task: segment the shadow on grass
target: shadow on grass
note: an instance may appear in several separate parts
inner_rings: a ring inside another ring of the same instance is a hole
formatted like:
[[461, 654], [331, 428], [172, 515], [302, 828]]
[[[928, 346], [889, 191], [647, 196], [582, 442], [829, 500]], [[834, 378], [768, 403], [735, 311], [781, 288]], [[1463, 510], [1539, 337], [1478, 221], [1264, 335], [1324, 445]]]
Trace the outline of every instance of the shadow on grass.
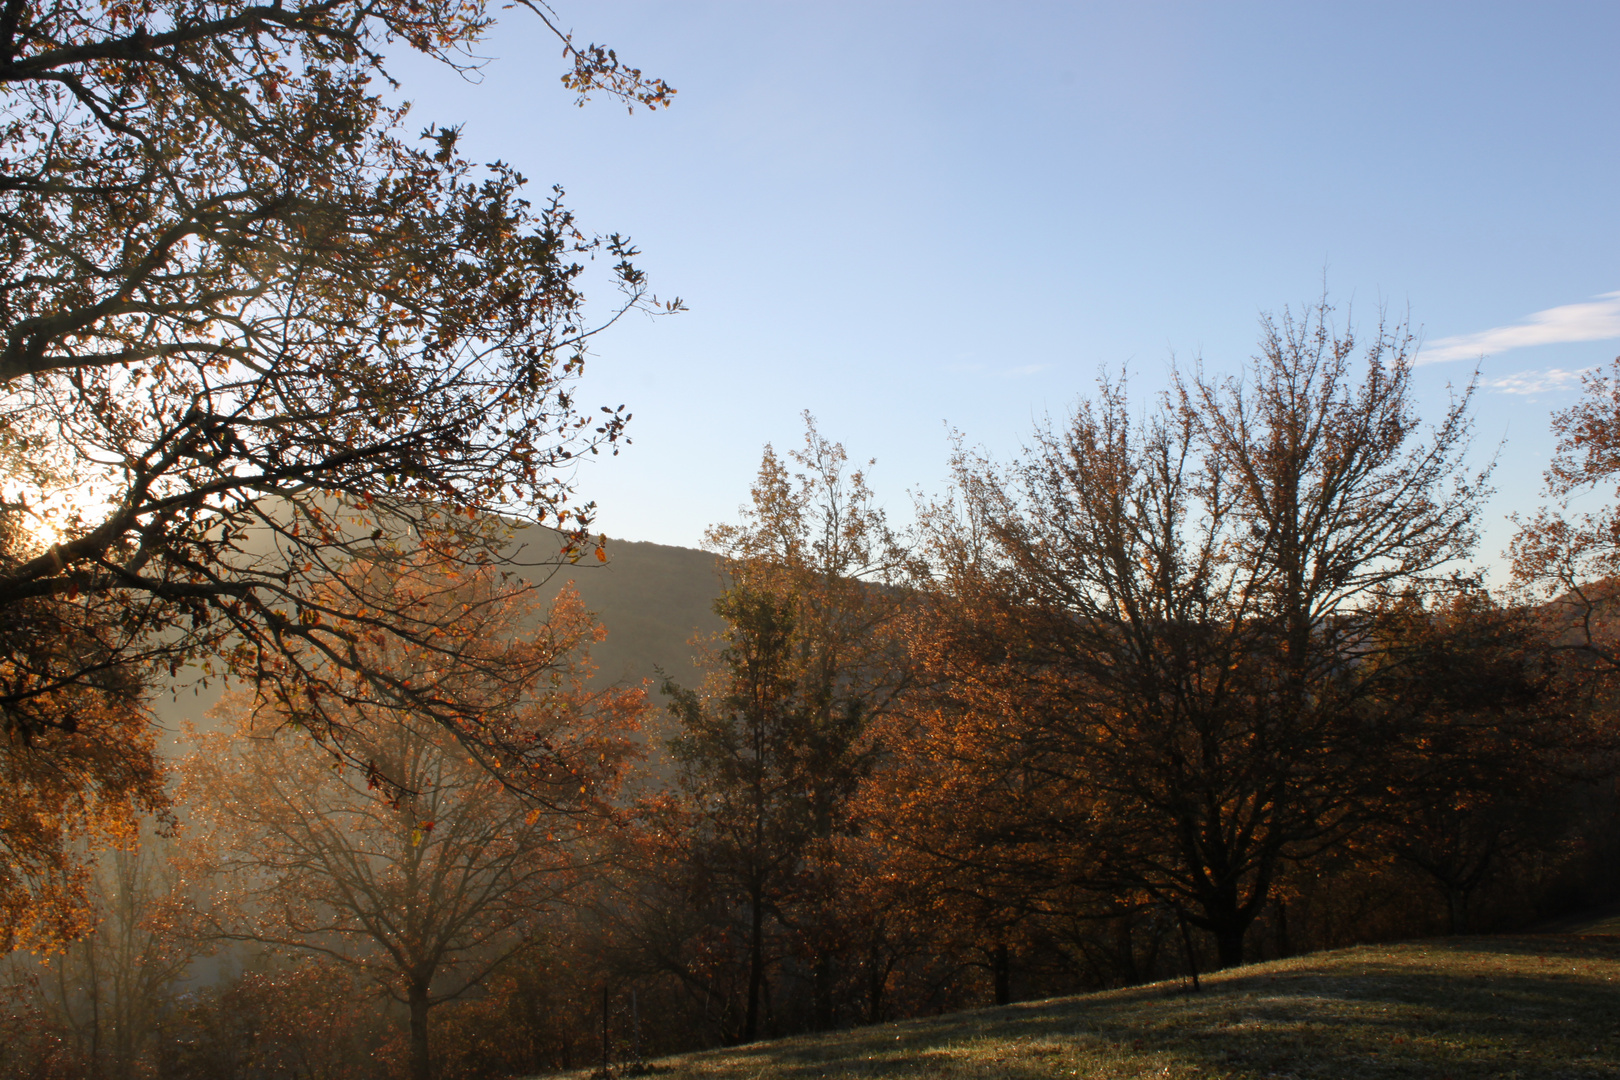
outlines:
[[673, 1061], [671, 1077], [751, 1078], [989, 1076], [1021, 1080], [1060, 1076], [1129, 1077], [1553, 1077], [1620, 1080], [1620, 940], [1540, 936], [1457, 940], [1357, 949], [1251, 967], [1212, 977], [1201, 995], [1184, 994], [1178, 986], [1161, 984], [736, 1048]]

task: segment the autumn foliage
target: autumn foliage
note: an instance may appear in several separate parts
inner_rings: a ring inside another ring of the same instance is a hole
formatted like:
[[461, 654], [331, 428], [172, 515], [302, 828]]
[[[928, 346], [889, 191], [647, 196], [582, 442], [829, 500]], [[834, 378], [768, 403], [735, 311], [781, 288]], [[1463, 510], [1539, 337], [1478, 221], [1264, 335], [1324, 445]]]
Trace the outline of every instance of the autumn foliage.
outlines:
[[[0, 889], [0, 947], [52, 951], [90, 926], [88, 887], [96, 853], [134, 843], [146, 816], [168, 820], [169, 798], [148, 705], [150, 675], [116, 662], [124, 631], [93, 602], [45, 597], [7, 608], [0, 618], [0, 637], [6, 652], [0, 660]], [[94, 671], [66, 683], [56, 676], [56, 666], [64, 660]], [[30, 546], [12, 536], [12, 550], [30, 551]]]
[[[42, 1077], [96, 1067], [108, 1075], [489, 1078], [641, 1060], [659, 1053], [1156, 979], [1196, 981], [1201, 970], [1362, 940], [1482, 931], [1519, 924], [1620, 892], [1620, 817], [1608, 614], [1602, 526], [1588, 518], [1580, 541], [1548, 510], [1519, 539], [1521, 593], [1494, 593], [1467, 567], [1487, 476], [1467, 469], [1468, 393], [1431, 425], [1412, 408], [1410, 339], [1396, 326], [1359, 343], [1324, 307], [1266, 323], [1258, 355], [1240, 379], [1184, 370], [1148, 409], [1113, 378], [1008, 461], [958, 447], [951, 490], [921, 505], [915, 530], [894, 529], [843, 449], [809, 423], [802, 446], [782, 456], [768, 446], [740, 521], [710, 530], [722, 633], [695, 644], [703, 675], [690, 685], [667, 677], [661, 721], [642, 688], [594, 685], [587, 653], [604, 632], [568, 589], [546, 610], [455, 530], [423, 529], [414, 548], [380, 535], [302, 594], [307, 626], [230, 695], [184, 765], [178, 837], [137, 846], [137, 821], [168, 803], [160, 772], [119, 801], [75, 803], [92, 844], [45, 843], [78, 887], [29, 885], [25, 910], [54, 911], [58, 956], [17, 965], [6, 1036]], [[140, 686], [110, 681], [28, 704], [139, 723]], [[1603, 379], [1562, 423], [1565, 468], [1600, 435]], [[37, 752], [76, 732], [59, 720], [37, 724]], [[205, 955], [216, 974], [182, 990]]]
[[[417, 608], [441, 628], [434, 645], [419, 649], [377, 633], [366, 644], [382, 652], [364, 662], [455, 710], [465, 729], [368, 708], [359, 691], [344, 707], [338, 753], [324, 751], [299, 731], [308, 723], [298, 698], [239, 692], [220, 705], [234, 728], [204, 736], [185, 767], [183, 794], [195, 808], [191, 858], [218, 883], [200, 918], [213, 938], [317, 955], [349, 967], [361, 984], [406, 1006], [410, 1020], [412, 1076], [430, 1076], [429, 1009], [464, 996], [535, 941], [549, 915], [578, 885], [616, 812], [613, 801], [634, 748], [646, 696], [640, 688], [592, 693], [585, 688], [589, 643], [599, 631], [570, 590], [538, 621], [527, 591], [503, 587], [493, 568], [449, 578], [440, 567], [408, 562], [358, 565], [352, 575], [380, 578], [395, 604]], [[479, 756], [496, 724], [503, 744], [528, 749], [519, 761], [489, 761]]]

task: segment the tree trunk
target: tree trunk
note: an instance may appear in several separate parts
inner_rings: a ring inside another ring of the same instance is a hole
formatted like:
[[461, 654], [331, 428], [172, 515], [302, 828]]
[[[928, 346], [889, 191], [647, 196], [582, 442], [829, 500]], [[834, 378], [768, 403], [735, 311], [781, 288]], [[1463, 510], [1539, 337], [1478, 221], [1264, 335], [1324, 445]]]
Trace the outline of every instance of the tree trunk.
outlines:
[[1202, 918], [1193, 921], [1209, 931], [1215, 937], [1218, 970], [1243, 964], [1243, 948], [1245, 935], [1263, 901], [1263, 896], [1254, 895], [1247, 904], [1240, 904], [1236, 888], [1225, 884], [1214, 894], [1201, 897], [1199, 901]]
[[1142, 981], [1136, 961], [1133, 928], [1130, 917], [1120, 917], [1113, 920], [1113, 938], [1116, 967], [1120, 981], [1126, 985], [1136, 985]]
[[1181, 907], [1176, 907], [1175, 912], [1184, 948], [1184, 956], [1193, 992], [1201, 991], [1200, 979], [1196, 955], [1185, 914]]
[[750, 965], [744, 1028], [742, 1042], [751, 1042], [758, 1037], [759, 1008], [764, 975], [762, 890], [756, 887], [752, 892], [751, 899], [752, 904], [750, 938]]
[[604, 984], [602, 994], [602, 1037], [601, 1041], [602, 1051], [602, 1074], [605, 1078], [610, 1075], [610, 1041], [609, 1037], [610, 991], [608, 986]]
[[1010, 966], [1009, 951], [1006, 943], [998, 943], [994, 949], [992, 962], [993, 966], [995, 1004], [999, 1006], [1010, 1004]]
[[431, 1080], [431, 1071], [428, 1036], [428, 1012], [431, 1004], [426, 984], [413, 984], [409, 987], [407, 1004], [409, 1009], [411, 1073], [412, 1080]]
[[879, 946], [875, 940], [869, 949], [866, 1023], [875, 1025], [881, 1021], [888, 969], [881, 961]]
[[822, 1031], [832, 1030], [834, 1018], [832, 960], [822, 951], [817, 956], [813, 966], [812, 978], [816, 1029]]
[[1468, 932], [1468, 891], [1458, 887], [1448, 887], [1446, 890], [1448, 935], [1462, 934]]

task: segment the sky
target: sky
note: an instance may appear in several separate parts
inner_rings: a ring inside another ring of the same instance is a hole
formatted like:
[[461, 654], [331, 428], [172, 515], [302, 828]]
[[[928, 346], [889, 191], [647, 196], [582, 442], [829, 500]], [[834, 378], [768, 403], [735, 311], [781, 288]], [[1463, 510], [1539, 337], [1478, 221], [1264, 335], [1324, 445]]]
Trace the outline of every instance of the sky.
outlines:
[[695, 547], [708, 524], [735, 519], [767, 441], [782, 451], [800, 443], [804, 410], [868, 470], [893, 518], [908, 519], [912, 493], [944, 488], [953, 432], [1001, 457], [1015, 454], [1041, 419], [1063, 417], [1104, 371], [1127, 369], [1144, 398], [1163, 385], [1172, 361], [1235, 374], [1255, 351], [1260, 316], [1329, 297], [1339, 319], [1369, 335], [1380, 319], [1409, 322], [1422, 343], [1415, 381], [1421, 413], [1436, 418], [1479, 367], [1475, 459], [1497, 461], [1478, 562], [1498, 580], [1512, 512], [1534, 510], [1552, 443], [1548, 417], [1577, 400], [1580, 374], [1620, 355], [1620, 6], [1612, 3], [872, 3], [554, 1], [562, 25], [678, 88], [672, 109], [632, 114], [605, 98], [578, 109], [560, 83], [560, 47], [527, 10], [502, 10], [471, 78], [407, 55], [392, 64], [415, 125], [461, 124], [466, 153], [516, 164], [539, 193], [560, 183], [586, 229], [632, 235], [655, 292], [690, 307], [674, 317], [628, 317], [599, 337], [579, 391], [582, 402], [629, 406], [633, 445], [582, 468], [578, 481], [608, 536]]

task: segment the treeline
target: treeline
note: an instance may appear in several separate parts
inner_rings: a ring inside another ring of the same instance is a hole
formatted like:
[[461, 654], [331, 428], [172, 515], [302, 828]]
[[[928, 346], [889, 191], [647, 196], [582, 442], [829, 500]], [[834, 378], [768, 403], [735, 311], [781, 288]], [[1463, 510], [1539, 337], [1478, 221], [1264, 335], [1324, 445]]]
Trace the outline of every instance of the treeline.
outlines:
[[[498, 574], [422, 552], [373, 553], [328, 580], [352, 655], [296, 657], [319, 681], [269, 680], [225, 699], [230, 733], [198, 738], [173, 787], [182, 822], [119, 838], [79, 887], [88, 920], [65, 927], [48, 955], [14, 962], [0, 1071], [36, 1077], [507, 1077], [706, 1046], [1158, 979], [1351, 942], [1516, 927], [1620, 892], [1610, 597], [1618, 535], [1611, 518], [1543, 512], [1520, 525], [1511, 589], [1494, 594], [1469, 568], [1489, 476], [1469, 466], [1469, 391], [1427, 422], [1414, 410], [1409, 336], [1380, 328], [1366, 345], [1332, 328], [1327, 306], [1267, 324], [1257, 359], [1238, 377], [1183, 370], [1149, 403], [1109, 379], [1065, 421], [1037, 429], [1021, 456], [998, 462], [959, 445], [949, 492], [920, 506], [915, 530], [896, 531], [843, 451], [809, 424], [803, 448], [783, 457], [768, 448], [742, 520], [708, 533], [724, 573], [701, 683], [647, 688], [590, 691], [588, 646], [602, 631], [568, 594], [543, 614]], [[1557, 419], [1554, 498], [1614, 480], [1619, 368]], [[428, 703], [420, 720], [373, 704], [379, 678]], [[419, 630], [403, 637], [366, 622], [366, 611], [413, 611]]]

